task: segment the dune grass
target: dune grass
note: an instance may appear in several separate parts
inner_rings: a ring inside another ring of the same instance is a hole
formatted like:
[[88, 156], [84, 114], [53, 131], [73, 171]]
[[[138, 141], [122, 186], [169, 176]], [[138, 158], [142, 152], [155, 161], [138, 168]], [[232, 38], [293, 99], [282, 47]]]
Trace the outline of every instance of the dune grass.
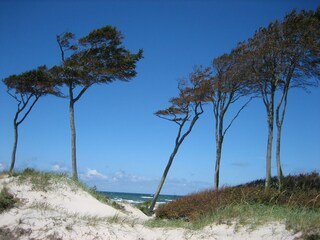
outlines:
[[259, 180], [234, 187], [226, 187], [219, 190], [209, 190], [190, 195], [160, 206], [156, 211], [156, 220], [148, 222], [148, 226], [172, 226], [172, 225], [194, 229], [199, 229], [213, 223], [220, 223], [242, 225], [246, 225], [253, 229], [269, 222], [276, 221], [285, 223], [288, 229], [305, 233], [306, 239], [311, 236], [320, 237], [320, 177], [318, 173], [314, 172], [309, 174], [302, 174], [294, 176], [289, 176], [284, 179], [284, 184], [281, 191], [278, 190], [276, 177], [272, 181], [272, 188], [268, 190], [264, 189], [264, 180]]
[[42, 192], [52, 191], [56, 186], [61, 184], [62, 183], [67, 185], [72, 188], [70, 189], [75, 192], [77, 188], [77, 184], [70, 178], [65, 174], [61, 173], [54, 173], [37, 171], [33, 169], [28, 168], [23, 171], [14, 173], [14, 177], [18, 177], [18, 183], [21, 184], [26, 182], [30, 183], [32, 190], [37, 191], [44, 191]]
[[66, 185], [70, 187], [71, 191], [75, 192], [81, 189], [86, 192], [87, 192], [92, 196], [101, 202], [110, 205], [115, 208], [121, 210], [124, 208], [117, 203], [111, 200], [110, 198], [103, 194], [98, 192], [95, 187], [89, 187], [83, 183], [79, 181], [75, 181], [66, 174], [64, 173], [41, 172], [33, 169], [28, 168], [23, 171], [14, 173], [14, 177], [18, 177], [18, 183], [28, 182], [31, 186], [32, 190], [39, 191], [45, 191], [43, 192], [51, 191], [62, 186]]

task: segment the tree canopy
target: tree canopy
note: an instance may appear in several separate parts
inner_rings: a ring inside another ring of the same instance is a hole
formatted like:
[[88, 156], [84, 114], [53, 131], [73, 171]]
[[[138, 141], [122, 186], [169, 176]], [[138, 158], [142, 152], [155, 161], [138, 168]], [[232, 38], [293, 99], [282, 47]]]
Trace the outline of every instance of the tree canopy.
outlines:
[[[270, 23], [268, 27], [260, 28], [248, 42], [246, 52], [250, 70], [248, 76], [252, 83], [251, 87], [255, 88], [259, 91], [267, 112], [268, 120], [268, 138], [266, 164], [266, 188], [270, 187], [271, 175], [271, 161], [274, 123], [274, 114], [276, 111], [276, 122], [278, 131], [277, 142], [277, 164], [279, 183], [281, 187], [280, 180], [282, 173], [280, 158], [280, 146], [281, 130], [284, 119], [287, 103], [289, 88], [298, 88], [307, 89], [313, 86], [317, 86], [320, 75], [320, 67], [319, 63], [320, 49], [320, 26], [319, 15], [320, 7], [316, 12], [310, 11], [302, 11], [298, 14], [295, 10], [285, 16], [284, 21], [277, 21]], [[275, 96], [279, 91], [279, 97]]]
[[12, 154], [10, 167], [9, 172], [12, 172], [15, 164], [16, 153], [18, 140], [18, 128], [20, 124], [24, 121], [29, 114], [40, 97], [47, 94], [60, 95], [60, 92], [56, 83], [49, 73], [46, 66], [41, 66], [34, 70], [27, 71], [18, 75], [12, 75], [4, 79], [3, 81], [7, 87], [7, 93], [17, 101], [17, 110], [15, 114], [13, 122], [14, 128], [14, 141]]
[[57, 36], [57, 40], [61, 53], [62, 65], [53, 67], [50, 71], [61, 83], [71, 87], [72, 90], [78, 87], [82, 88], [79, 94], [74, 99], [76, 102], [86, 90], [93, 84], [109, 83], [116, 80], [127, 81], [136, 76], [136, 64], [142, 57], [142, 50], [139, 50], [137, 54], [133, 54], [122, 45], [123, 36], [115, 27], [107, 26], [100, 29], [94, 30], [86, 36], [77, 40], [76, 39], [74, 34], [70, 32], [67, 32]]
[[71, 139], [72, 165], [73, 179], [78, 180], [76, 161], [76, 135], [74, 115], [74, 105], [88, 89], [94, 84], [106, 84], [117, 80], [128, 81], [137, 75], [136, 64], [142, 57], [142, 49], [135, 54], [132, 53], [122, 45], [123, 35], [114, 27], [110, 26], [106, 26], [91, 32], [86, 36], [77, 40], [73, 33], [67, 32], [57, 36], [57, 40], [61, 53], [61, 65], [53, 67], [50, 71], [57, 83], [67, 87], [69, 92], [65, 94], [69, 99], [69, 111], [70, 117]]

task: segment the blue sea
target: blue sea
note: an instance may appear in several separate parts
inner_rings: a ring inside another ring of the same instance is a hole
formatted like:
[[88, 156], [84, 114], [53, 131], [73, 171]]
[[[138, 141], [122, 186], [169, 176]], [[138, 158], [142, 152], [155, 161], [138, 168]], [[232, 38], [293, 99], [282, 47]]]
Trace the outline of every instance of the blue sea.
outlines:
[[[146, 201], [151, 201], [153, 198], [153, 194], [130, 193], [114, 192], [107, 192], [101, 191], [102, 194], [104, 194], [113, 200], [119, 202], [127, 202], [133, 204], [138, 204], [142, 203]], [[174, 200], [182, 196], [172, 195], [159, 195], [158, 200], [157, 198], [157, 203], [160, 204], [166, 203]]]

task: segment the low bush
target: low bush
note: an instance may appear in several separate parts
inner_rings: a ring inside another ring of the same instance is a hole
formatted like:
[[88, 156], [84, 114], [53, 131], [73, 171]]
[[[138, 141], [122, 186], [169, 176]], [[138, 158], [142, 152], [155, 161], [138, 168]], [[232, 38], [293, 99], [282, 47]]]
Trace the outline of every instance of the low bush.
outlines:
[[149, 216], [150, 216], [154, 213], [150, 212], [149, 206], [151, 205], [152, 201], [153, 200], [148, 200], [146, 201], [145, 201], [136, 205], [135, 206], [146, 215]]
[[1, 192], [0, 193], [0, 213], [13, 207], [16, 202], [12, 194], [10, 194], [6, 188], [3, 188]]

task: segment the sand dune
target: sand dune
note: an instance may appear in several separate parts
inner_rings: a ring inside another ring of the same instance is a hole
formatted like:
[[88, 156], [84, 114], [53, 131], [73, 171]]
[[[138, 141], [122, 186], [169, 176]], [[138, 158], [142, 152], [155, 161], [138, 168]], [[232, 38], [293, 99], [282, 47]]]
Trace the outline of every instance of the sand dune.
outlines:
[[205, 239], [278, 239], [284, 240], [295, 239], [299, 239], [300, 235], [286, 230], [284, 224], [274, 222], [260, 227], [254, 230], [251, 230], [245, 227], [235, 228], [235, 225], [210, 225], [201, 230], [196, 231], [179, 228], [150, 228], [145, 226], [144, 223], [152, 218], [146, 216], [136, 208], [128, 204], [120, 203], [124, 206], [124, 210], [118, 210], [108, 205], [101, 203], [86, 192], [81, 189], [75, 189], [67, 184], [59, 183], [55, 184], [45, 191], [34, 190], [29, 182], [18, 183], [17, 178], [5, 176], [0, 179], [0, 191], [4, 186], [20, 201], [17, 206], [1, 214], [0, 215], [0, 240], [25, 239], [47, 239], [56, 240], [60, 239], [67, 240], [101, 240], [113, 239], [134, 240], [160, 240], [164, 239], [171, 240], [188, 239], [192, 240]]

